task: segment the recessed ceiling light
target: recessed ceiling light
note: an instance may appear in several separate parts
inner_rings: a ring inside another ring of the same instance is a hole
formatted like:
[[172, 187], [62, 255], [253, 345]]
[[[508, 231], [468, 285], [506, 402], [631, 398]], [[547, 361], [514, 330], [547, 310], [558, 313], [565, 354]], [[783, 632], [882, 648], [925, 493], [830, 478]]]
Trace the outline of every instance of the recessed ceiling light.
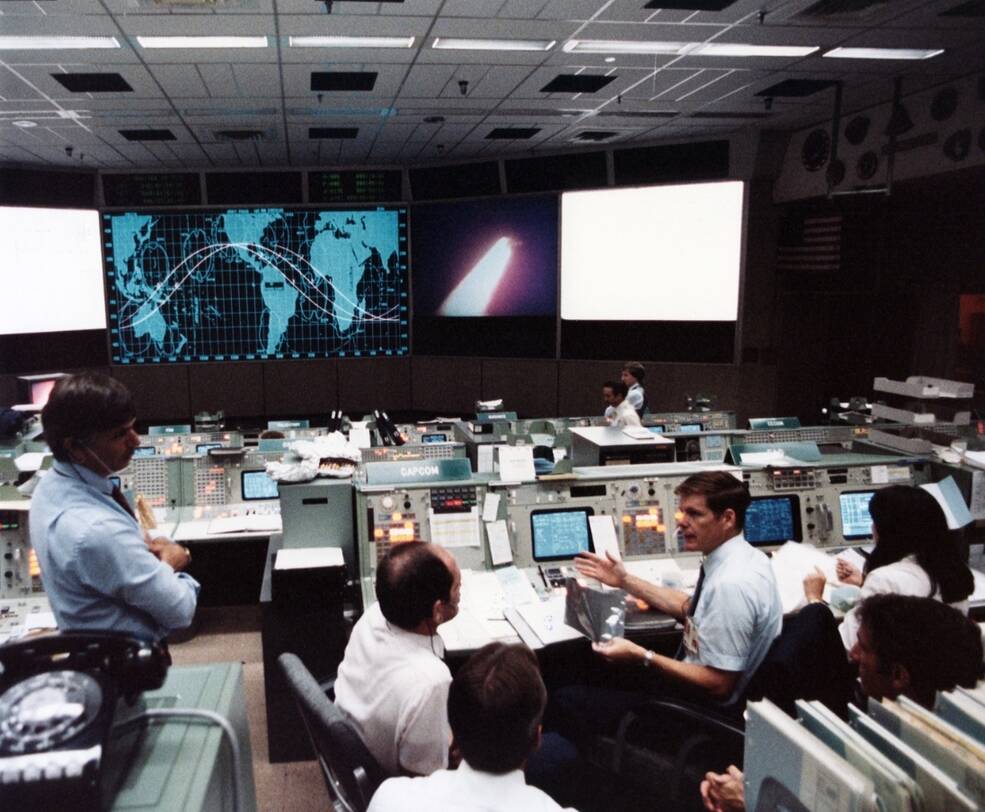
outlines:
[[28, 120], [16, 120], [12, 122], [13, 126], [26, 129], [29, 128], [33, 128], [37, 126], [36, 122]]
[[106, 49], [119, 48], [120, 44], [115, 37], [97, 36], [0, 36], [0, 50], [46, 50], [79, 49]]
[[556, 44], [556, 40], [490, 39], [463, 38], [435, 37], [431, 47], [435, 49], [470, 50], [537, 51], [548, 51]]
[[137, 41], [144, 49], [208, 49], [231, 48], [265, 48], [268, 44], [267, 36], [137, 36]]
[[615, 62], [615, 57], [613, 56], [608, 56], [603, 60], [607, 63], [610, 63]]
[[566, 42], [563, 47], [564, 51], [569, 53], [630, 54], [664, 54], [679, 55], [693, 43], [673, 42], [610, 40], [580, 40], [574, 39]]
[[290, 47], [357, 48], [412, 48], [416, 37], [358, 36], [332, 36], [293, 36], [288, 38]]
[[816, 46], [752, 45], [747, 44], [710, 42], [698, 44], [689, 51], [689, 55], [732, 57], [804, 57], [820, 49]]
[[833, 58], [860, 59], [905, 60], [920, 60], [932, 58], [943, 53], [945, 49], [916, 49], [841, 47], [826, 51], [822, 56]]

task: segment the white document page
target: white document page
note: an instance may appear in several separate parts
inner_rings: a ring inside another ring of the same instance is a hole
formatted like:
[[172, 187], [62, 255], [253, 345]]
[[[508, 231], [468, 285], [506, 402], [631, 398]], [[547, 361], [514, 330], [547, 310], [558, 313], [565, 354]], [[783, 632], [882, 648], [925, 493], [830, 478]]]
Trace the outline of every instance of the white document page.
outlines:
[[499, 520], [486, 523], [486, 531], [489, 547], [491, 563], [494, 567], [514, 562], [509, 539], [507, 526], [505, 520]]
[[428, 515], [429, 521], [431, 542], [436, 543], [448, 548], [459, 547], [477, 547], [481, 546], [479, 515], [477, 507], [472, 507], [468, 513], [436, 513], [430, 507]]
[[589, 516], [589, 525], [595, 553], [605, 560], [607, 552], [616, 560], [621, 560], [621, 556], [612, 516], [607, 514]]
[[483, 505], [482, 520], [488, 522], [494, 522], [497, 518], [501, 498], [498, 492], [487, 491]]
[[499, 446], [499, 474], [502, 481], [511, 481], [521, 482], [534, 481], [536, 477], [532, 454], [533, 446]]

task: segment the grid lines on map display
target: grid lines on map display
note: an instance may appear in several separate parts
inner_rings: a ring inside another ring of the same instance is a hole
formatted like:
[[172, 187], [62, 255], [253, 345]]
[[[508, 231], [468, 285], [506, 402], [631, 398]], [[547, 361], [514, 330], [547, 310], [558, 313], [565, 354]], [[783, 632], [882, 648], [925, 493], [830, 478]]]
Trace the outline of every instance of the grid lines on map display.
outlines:
[[111, 360], [117, 364], [402, 355], [409, 351], [408, 324], [407, 220], [406, 207], [387, 207], [336, 209], [267, 208], [182, 211], [105, 212], [102, 217]]

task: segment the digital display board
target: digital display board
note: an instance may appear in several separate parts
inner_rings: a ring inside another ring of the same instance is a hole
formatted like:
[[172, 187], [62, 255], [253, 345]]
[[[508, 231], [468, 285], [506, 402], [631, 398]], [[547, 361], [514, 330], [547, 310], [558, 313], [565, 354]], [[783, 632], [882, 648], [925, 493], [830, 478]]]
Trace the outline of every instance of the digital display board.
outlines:
[[556, 311], [557, 275], [557, 202], [555, 196], [500, 199], [414, 206], [412, 220], [412, 243], [415, 317], [552, 316]]
[[313, 203], [377, 203], [398, 201], [402, 199], [402, 179], [400, 170], [381, 170], [365, 169], [359, 170], [314, 171], [308, 172], [309, 200]]
[[200, 205], [202, 201], [200, 179], [197, 173], [175, 173], [118, 174], [105, 174], [101, 176], [104, 204], [111, 207], [172, 206]]
[[271, 208], [103, 213], [102, 224], [111, 362], [117, 364], [402, 355], [409, 351], [406, 207], [388, 207], [333, 209]]

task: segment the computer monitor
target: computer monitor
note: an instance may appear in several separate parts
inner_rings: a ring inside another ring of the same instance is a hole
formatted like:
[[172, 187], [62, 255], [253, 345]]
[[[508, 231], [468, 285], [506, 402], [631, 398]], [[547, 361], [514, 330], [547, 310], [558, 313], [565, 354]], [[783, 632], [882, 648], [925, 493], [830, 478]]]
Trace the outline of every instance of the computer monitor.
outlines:
[[443, 433], [430, 433], [428, 434], [424, 434], [421, 439], [422, 443], [426, 444], [447, 442], [448, 440], [447, 435]]
[[206, 454], [211, 449], [224, 447], [222, 442], [207, 442], [205, 443], [197, 443], [195, 447], [197, 454]]
[[802, 542], [802, 533], [799, 496], [795, 495], [753, 497], [750, 505], [746, 512], [744, 526], [744, 536], [749, 543], [755, 546], [778, 545], [788, 541]]
[[875, 492], [871, 490], [867, 491], [859, 491], [843, 492], [839, 494], [839, 502], [841, 518], [841, 527], [842, 535], [845, 540], [869, 539], [872, 535], [872, 520], [869, 510], [869, 503]]
[[139, 446], [134, 451], [133, 458], [144, 458], [156, 456], [157, 450], [155, 446]]
[[567, 560], [575, 557], [579, 552], [594, 551], [589, 526], [589, 517], [595, 513], [591, 507], [579, 507], [575, 508], [549, 509], [532, 511], [530, 519], [531, 524], [532, 554], [534, 561], [541, 562]]
[[274, 499], [279, 497], [278, 484], [263, 469], [258, 470], [245, 470], [241, 472], [241, 491], [243, 501]]
[[701, 423], [683, 423], [679, 425], [678, 432], [683, 433], [698, 433], [702, 431], [703, 427]]
[[657, 434], [661, 434], [665, 433], [666, 429], [665, 425], [661, 424], [645, 427], [652, 433]]

